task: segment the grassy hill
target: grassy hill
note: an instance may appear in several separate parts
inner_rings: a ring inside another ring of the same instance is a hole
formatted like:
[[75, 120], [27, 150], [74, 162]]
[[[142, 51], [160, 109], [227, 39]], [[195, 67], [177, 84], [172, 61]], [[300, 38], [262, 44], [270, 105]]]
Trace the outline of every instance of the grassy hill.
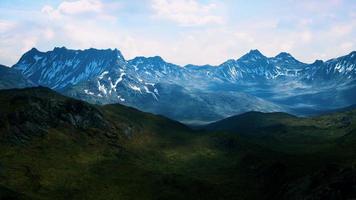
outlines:
[[356, 109], [351, 109], [341, 112], [334, 112], [330, 114], [307, 118], [302, 118], [284, 113], [272, 113], [250, 112], [240, 115], [227, 118], [226, 119], [209, 124], [201, 128], [205, 130], [225, 132], [242, 135], [270, 148], [277, 149], [284, 152], [288, 150], [295, 153], [296, 151], [307, 152], [312, 152], [320, 151], [322, 147], [328, 147], [334, 145], [335, 141], [356, 129]]
[[142, 112], [135, 109], [116, 104], [103, 106], [92, 105], [84, 102], [65, 97], [46, 88], [21, 89], [0, 91], [0, 199], [233, 199], [340, 199], [355, 198], [356, 174], [355, 170], [356, 158], [355, 111], [351, 110], [313, 118], [299, 118], [282, 113], [267, 114], [259, 113], [249, 113], [209, 125], [203, 130], [192, 130], [182, 124], [163, 117]]

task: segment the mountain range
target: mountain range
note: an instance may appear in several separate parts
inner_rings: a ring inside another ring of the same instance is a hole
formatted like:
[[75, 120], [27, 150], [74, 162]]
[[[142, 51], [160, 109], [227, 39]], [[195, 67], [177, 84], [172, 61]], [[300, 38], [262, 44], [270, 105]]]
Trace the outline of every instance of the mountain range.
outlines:
[[238, 59], [231, 59], [217, 66], [206, 65], [202, 66], [192, 65], [180, 66], [167, 62], [158, 56], [152, 57], [137, 57], [131, 60], [126, 60], [119, 50], [115, 49], [100, 50], [96, 49], [72, 50], [62, 47], [46, 52], [41, 52], [34, 48], [24, 54], [17, 63], [7, 71], [13, 71], [14, 76], [5, 77], [1, 82], [10, 82], [6, 79], [18, 79], [22, 81], [10, 81], [17, 84], [9, 85], [0, 85], [3, 88], [13, 88], [39, 85], [53, 89], [65, 95], [97, 104], [106, 104], [119, 103], [139, 109], [143, 111], [159, 114], [186, 123], [202, 124], [222, 119], [231, 116], [249, 111], [276, 112], [286, 112], [298, 115], [311, 115], [324, 111], [348, 106], [356, 103], [356, 52], [354, 51], [347, 55], [325, 61], [318, 60], [311, 64], [307, 64], [299, 61], [289, 54], [284, 52], [274, 57], [267, 57], [257, 50], [252, 50]]

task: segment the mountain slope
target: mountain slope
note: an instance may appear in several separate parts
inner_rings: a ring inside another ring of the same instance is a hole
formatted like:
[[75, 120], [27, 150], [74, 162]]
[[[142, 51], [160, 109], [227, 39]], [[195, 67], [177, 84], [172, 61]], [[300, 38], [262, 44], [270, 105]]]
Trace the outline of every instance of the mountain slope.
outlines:
[[[273, 148], [285, 151], [292, 148], [294, 152], [298, 150], [305, 152], [320, 151], [320, 149], [314, 149], [313, 145], [326, 143], [345, 136], [356, 129], [356, 110], [351, 107], [340, 112], [336, 112], [319, 116], [307, 118], [296, 117], [292, 115], [284, 113], [272, 113], [250, 112], [235, 116], [230, 117], [201, 127], [203, 129], [211, 131], [220, 131], [232, 133], [254, 138], [257, 142], [270, 148]], [[274, 146], [276, 142], [282, 143], [275, 147]], [[325, 147], [329, 147], [327, 144]]]
[[20, 88], [29, 87], [34, 85], [23, 76], [20, 71], [1, 65], [0, 66], [0, 89]]
[[[278, 114], [273, 123], [289, 119], [299, 127], [294, 138], [290, 137], [283, 140], [268, 139], [269, 134], [262, 140], [254, 134], [248, 137], [225, 133], [214, 133], [193, 131], [181, 124], [163, 117], [141, 112], [135, 109], [115, 104], [102, 106], [94, 105], [66, 97], [48, 89], [40, 87], [34, 88], [7, 90], [0, 91], [0, 181], [0, 197], [20, 199], [237, 199], [303, 199], [307, 198], [320, 199], [350, 199], [355, 198], [355, 171], [352, 167], [355, 160], [355, 116], [354, 111], [343, 112], [312, 119], [312, 123], [322, 127], [322, 131], [310, 133], [308, 128], [298, 125], [307, 123], [302, 119], [284, 114]], [[294, 146], [293, 140], [303, 141], [305, 134], [314, 134], [314, 139]], [[324, 138], [326, 133], [339, 133], [331, 137]], [[258, 121], [264, 121], [264, 114], [259, 114]], [[345, 126], [347, 115], [352, 122]]]
[[84, 51], [76, 50], [69, 50], [64, 47], [60, 48], [55, 48], [51, 51], [45, 53], [41, 52], [34, 48], [23, 55], [18, 62], [13, 67], [21, 71], [28, 79], [37, 84], [55, 89], [61, 89], [69, 85], [73, 85], [81, 81], [92, 78], [119, 65], [124, 65], [125, 62], [123, 57], [118, 50], [103, 50], [89, 49]]
[[[86, 89], [76, 89], [83, 86], [79, 85], [64, 92], [65, 95], [84, 100], [93, 103], [116, 103], [119, 97], [121, 104], [137, 108], [143, 111], [162, 115], [189, 124], [198, 124], [207, 123], [233, 115], [237, 113], [241, 113], [252, 110], [269, 112], [274, 111], [286, 111], [284, 108], [270, 102], [264, 100], [244, 93], [234, 92], [203, 92], [199, 90], [190, 90], [176, 84], [158, 83], [153, 85], [149, 85], [145, 87], [149, 92], [140, 91], [132, 93], [131, 90], [127, 90], [124, 88], [119, 88], [117, 91], [119, 92], [118, 96], [113, 96], [113, 98], [106, 98], [105, 101], [97, 101], [95, 89], [89, 91], [93, 93], [90, 95], [86, 95]], [[77, 92], [83, 90], [85, 92]]]
[[[101, 133], [107, 135], [121, 133], [130, 133], [135, 131], [127, 131], [133, 129], [137, 129], [137, 135], [141, 130], [149, 131], [152, 124], [156, 124], [161, 127], [171, 126], [178, 130], [180, 129], [185, 130], [187, 128], [181, 124], [167, 119], [150, 114], [141, 112], [135, 109], [126, 107], [119, 104], [114, 106], [98, 107], [82, 101], [69, 98], [59, 94], [47, 88], [41, 87], [36, 88], [30, 88], [14, 90], [2, 90], [0, 93], [0, 106], [2, 107], [1, 120], [1, 129], [2, 131], [1, 138], [6, 141], [12, 141], [16, 143], [23, 143], [29, 140], [34, 136], [42, 136], [53, 130], [61, 131], [62, 128], [67, 129], [75, 129], [96, 133]], [[111, 112], [111, 109], [116, 109], [115, 115], [108, 117], [106, 115]], [[133, 122], [135, 117], [144, 121], [134, 124]]]
[[204, 126], [205, 129], [215, 131], [225, 131], [243, 133], [247, 134], [248, 133], [252, 133], [256, 134], [256, 132], [264, 131], [267, 128], [281, 125], [285, 122], [298, 119], [295, 116], [283, 113], [270, 113], [252, 112], [248, 112], [243, 114], [235, 116], [230, 117]]
[[221, 131], [225, 131], [239, 133], [249, 133], [258, 134], [264, 132], [272, 132], [266, 129], [281, 126], [295, 128], [300, 127], [305, 128], [328, 129], [332, 128], [339, 129], [344, 128], [347, 130], [355, 128], [356, 116], [356, 110], [353, 106], [337, 110], [323, 115], [312, 117], [298, 117], [285, 113], [272, 113], [252, 112], [248, 112], [243, 114], [230, 117], [204, 126], [204, 128], [208, 130]]

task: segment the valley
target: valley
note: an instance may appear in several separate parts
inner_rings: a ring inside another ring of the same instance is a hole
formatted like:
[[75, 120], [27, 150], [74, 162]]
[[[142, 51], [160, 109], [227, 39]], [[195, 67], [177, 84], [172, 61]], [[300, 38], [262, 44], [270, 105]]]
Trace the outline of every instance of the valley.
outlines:
[[94, 105], [64, 96], [47, 88], [32, 88], [4, 90], [0, 91], [1, 122], [0, 131], [0, 199], [7, 199], [347, 199], [355, 197], [356, 173], [354, 168], [356, 155], [355, 109], [349, 109], [311, 118], [302, 118], [283, 113], [269, 113], [251, 112], [226, 119], [194, 130], [184, 125], [161, 116], [146, 113], [119, 104], [101, 105]]

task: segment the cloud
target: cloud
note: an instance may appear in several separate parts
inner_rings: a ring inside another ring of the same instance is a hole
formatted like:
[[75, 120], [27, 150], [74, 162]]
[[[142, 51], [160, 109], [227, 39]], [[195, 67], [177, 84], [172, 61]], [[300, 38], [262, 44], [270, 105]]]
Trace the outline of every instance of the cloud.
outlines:
[[0, 33], [5, 32], [7, 32], [14, 28], [15, 28], [16, 24], [15, 26], [15, 23], [7, 20], [0, 20]]
[[43, 30], [43, 34], [45, 39], [48, 40], [52, 40], [54, 38], [55, 34], [55, 32], [50, 28], [45, 28], [47, 29]]
[[[239, 1], [195, 0], [130, 0], [125, 1], [101, 0], [68, 0], [58, 3], [47, 1], [45, 5], [40, 3], [30, 8], [18, 9], [0, 7], [0, 63], [10, 65], [15, 63], [23, 53], [34, 46], [43, 51], [51, 50], [56, 46], [64, 46], [75, 49], [93, 48], [119, 48], [127, 59], [142, 55], [147, 56], [160, 55], [168, 61], [183, 65], [190, 63], [195, 64], [219, 64], [228, 59], [240, 57], [251, 49], [259, 49], [267, 56], [273, 56], [282, 51], [289, 52], [302, 61], [312, 63], [314, 59], [321, 58], [325, 59], [343, 55], [356, 48], [356, 21], [354, 17], [354, 10], [347, 6], [335, 11], [314, 13], [301, 10], [300, 4], [309, 2], [305, 0], [297, 1], [286, 8], [277, 7], [269, 2], [270, 7], [263, 6], [256, 13], [255, 6], [262, 6], [253, 3], [253, 8], [243, 6]], [[337, 18], [324, 18], [325, 13], [337, 16]]]
[[330, 32], [335, 35], [340, 36], [342, 36], [352, 33], [353, 29], [355, 29], [356, 25], [355, 27], [356, 24], [349, 23], [351, 24], [343, 24], [337, 25], [331, 28]]
[[[0, 41], [1, 51], [0, 58], [2, 64], [12, 65], [18, 60], [23, 53], [34, 47], [36, 47], [44, 51], [53, 49], [54, 46], [66, 46], [74, 48], [105, 47], [114, 47], [118, 43], [109, 42], [110, 38], [113, 41], [121, 38], [118, 29], [110, 29], [118, 18], [113, 14], [119, 7], [118, 3], [106, 3], [105, 6], [101, 0], [77, 0], [75, 1], [64, 1], [57, 5], [39, 5], [36, 10], [31, 9], [21, 10], [14, 9], [10, 13], [11, 19], [0, 19]], [[0, 8], [0, 12], [6, 10]]]
[[60, 4], [57, 8], [53, 8], [52, 6], [48, 5], [43, 6], [42, 10], [41, 11], [45, 13], [54, 18], [58, 18], [62, 16], [63, 15], [74, 15], [90, 13], [99, 13], [103, 11], [103, 5], [101, 1], [97, 0], [78, 0], [76, 1], [65, 1], [61, 3]]
[[92, 17], [105, 19], [112, 20], [112, 21], [116, 20], [115, 14], [114, 12], [122, 5], [118, 2], [112, 2], [104, 3], [100, 0], [78, 0], [74, 1], [64, 1], [60, 3], [56, 8], [51, 5], [44, 5], [41, 10], [41, 12], [47, 15], [51, 19], [61, 19], [67, 17], [85, 18]]
[[308, 11], [318, 13], [322, 13], [326, 11], [329, 11], [338, 7], [345, 1], [341, 0], [293, 0], [293, 2], [300, 6], [304, 11]]
[[34, 36], [33, 37], [29, 37], [25, 38], [22, 40], [23, 46], [21, 49], [22, 52], [28, 51], [30, 49], [35, 46], [36, 46], [36, 44], [39, 38]]
[[182, 0], [178, 1], [174, 0], [152, 0], [152, 7], [155, 12], [154, 17], [161, 19], [166, 19], [175, 22], [181, 26], [198, 26], [210, 24], [222, 24], [224, 21], [222, 17], [213, 13], [217, 10], [217, 5], [213, 3], [206, 4], [206, 5], [198, 3], [196, 0]]
[[84, 13], [93, 12], [97, 13], [102, 11], [103, 6], [101, 2], [97, 0], [78, 0], [80, 1], [75, 1], [71, 2], [65, 1], [59, 5], [61, 6], [58, 7], [58, 11], [65, 14], [79, 14]]

